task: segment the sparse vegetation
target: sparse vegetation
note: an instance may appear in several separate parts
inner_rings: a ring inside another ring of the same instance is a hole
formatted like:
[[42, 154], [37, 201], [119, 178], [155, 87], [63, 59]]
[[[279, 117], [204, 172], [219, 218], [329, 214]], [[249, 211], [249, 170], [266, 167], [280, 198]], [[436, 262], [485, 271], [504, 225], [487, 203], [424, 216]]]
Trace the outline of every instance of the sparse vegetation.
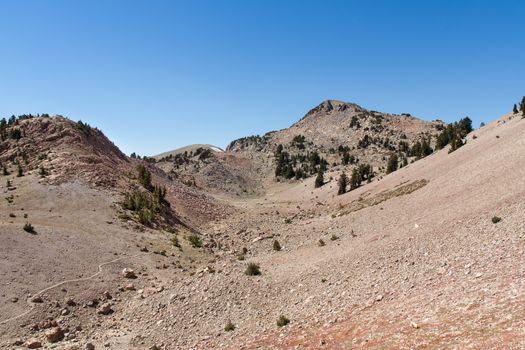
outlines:
[[290, 322], [290, 320], [286, 317], [283, 315], [281, 315], [277, 320], [276, 324], [277, 324], [278, 327], [283, 327], [289, 324]]
[[318, 246], [322, 247], [326, 245], [325, 244], [324, 240], [320, 239], [319, 238], [318, 245]]
[[21, 166], [22, 165], [18, 165], [17, 172], [17, 177], [21, 177], [24, 176], [23, 170]]
[[25, 223], [23, 227], [23, 229], [24, 231], [32, 234], [36, 233], [34, 227], [29, 223]]
[[340, 239], [338, 238], [340, 237], [335, 234], [332, 234], [330, 240], [333, 241]]
[[502, 220], [501, 218], [497, 216], [493, 216], [491, 220], [493, 224], [494, 223], [495, 224], [501, 221]]
[[79, 130], [84, 136], [88, 137], [91, 136], [92, 132], [92, 129], [90, 125], [79, 120], [75, 125], [78, 131]]
[[275, 240], [273, 241], [273, 245], [272, 247], [274, 251], [280, 251], [282, 248], [280, 244], [277, 240]]
[[230, 319], [225, 326], [224, 330], [227, 332], [229, 332], [234, 331], [236, 327], [235, 326], [231, 321]]
[[472, 126], [472, 122], [469, 117], [465, 117], [457, 122], [448, 125], [441, 133], [437, 138], [436, 143], [436, 149], [441, 149], [449, 144], [451, 145], [449, 153], [456, 150], [465, 144], [463, 140], [465, 136], [473, 130]]
[[186, 238], [192, 247], [197, 248], [201, 248], [203, 244], [202, 241], [199, 236], [198, 236], [194, 234], [190, 234], [192, 235], [188, 235]]
[[259, 265], [255, 263], [249, 263], [247, 266], [245, 273], [246, 275], [250, 276], [254, 276], [261, 275], [261, 273]]
[[44, 178], [48, 175], [48, 171], [42, 166], [40, 166], [39, 173], [39, 175], [42, 177], [40, 178]]
[[181, 248], [181, 247], [178, 237], [174, 235], [171, 239], [171, 242], [174, 247]]

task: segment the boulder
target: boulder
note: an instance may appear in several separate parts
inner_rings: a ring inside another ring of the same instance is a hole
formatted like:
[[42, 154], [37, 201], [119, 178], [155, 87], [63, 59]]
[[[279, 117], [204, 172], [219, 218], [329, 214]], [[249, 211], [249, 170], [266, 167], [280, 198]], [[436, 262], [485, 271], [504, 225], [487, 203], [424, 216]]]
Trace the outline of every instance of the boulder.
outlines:
[[53, 343], [55, 343], [63, 339], [64, 338], [64, 334], [63, 330], [59, 327], [55, 327], [50, 329], [45, 332], [45, 336], [48, 342]]
[[97, 311], [97, 313], [103, 315], [107, 315], [113, 312], [112, 308], [110, 303], [105, 303], [101, 305]]
[[135, 270], [133, 270], [129, 268], [124, 268], [122, 271], [122, 276], [126, 278], [134, 279], [138, 277], [136, 275], [134, 271]]
[[41, 347], [42, 346], [40, 341], [36, 339], [32, 338], [30, 339], [28, 339], [24, 344], [25, 347], [29, 349], [36, 349]]

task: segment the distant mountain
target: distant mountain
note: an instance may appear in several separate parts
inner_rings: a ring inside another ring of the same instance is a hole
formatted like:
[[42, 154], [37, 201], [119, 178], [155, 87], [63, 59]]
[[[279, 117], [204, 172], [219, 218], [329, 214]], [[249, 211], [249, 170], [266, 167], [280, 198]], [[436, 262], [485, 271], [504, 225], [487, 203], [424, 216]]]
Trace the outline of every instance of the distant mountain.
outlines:
[[[156, 156], [159, 166], [174, 177], [179, 177], [188, 183], [209, 190], [239, 195], [258, 193], [264, 190], [268, 181], [306, 178], [317, 174], [319, 167], [328, 170], [350, 169], [361, 164], [369, 164], [376, 177], [385, 174], [387, 161], [391, 154], [399, 155], [399, 164], [403, 165], [423, 156], [421, 152], [422, 145], [426, 147], [427, 154], [432, 151], [438, 134], [446, 125], [440, 121], [427, 122], [407, 114], [397, 115], [367, 110], [355, 104], [328, 99], [312, 109], [302, 118], [287, 129], [271, 132], [261, 136], [244, 137], [231, 142], [224, 153], [211, 152], [209, 156], [195, 156], [198, 149], [194, 145]], [[204, 150], [213, 147], [208, 145], [198, 145]], [[236, 167], [240, 163], [244, 165], [240, 168]], [[180, 154], [187, 151], [186, 156]]]

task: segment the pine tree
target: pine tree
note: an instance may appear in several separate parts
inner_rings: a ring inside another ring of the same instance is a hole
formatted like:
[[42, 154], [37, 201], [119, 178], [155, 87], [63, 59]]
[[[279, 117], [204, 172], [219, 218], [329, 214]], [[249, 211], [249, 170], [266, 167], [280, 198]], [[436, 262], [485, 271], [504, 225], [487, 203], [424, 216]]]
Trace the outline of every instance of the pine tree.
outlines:
[[350, 180], [350, 190], [352, 190], [360, 186], [362, 179], [360, 173], [360, 172], [357, 167], [353, 169], [352, 174]]
[[339, 178], [338, 185], [339, 186], [338, 191], [338, 195], [342, 195], [342, 194], [346, 193], [346, 188], [348, 184], [348, 179], [347, 175], [343, 172], [340, 176]]
[[318, 172], [318, 174], [315, 180], [315, 188], [318, 188], [324, 185], [324, 172], [320, 169]]
[[391, 173], [397, 170], [398, 168], [398, 158], [397, 154], [393, 153], [390, 157], [388, 161], [387, 168], [386, 173], [387, 171], [387, 174]]
[[19, 165], [18, 164], [17, 177], [21, 177], [24, 176], [22, 167]]
[[139, 183], [143, 185], [147, 190], [151, 190], [152, 188], [151, 178], [151, 174], [143, 165], [139, 165], [138, 168], [138, 177]]
[[525, 117], [525, 95], [522, 99], [521, 103], [520, 104], [520, 111], [521, 111], [523, 116]]
[[513, 109], [513, 114], [517, 114], [518, 112], [517, 106], [518, 105], [514, 104]]

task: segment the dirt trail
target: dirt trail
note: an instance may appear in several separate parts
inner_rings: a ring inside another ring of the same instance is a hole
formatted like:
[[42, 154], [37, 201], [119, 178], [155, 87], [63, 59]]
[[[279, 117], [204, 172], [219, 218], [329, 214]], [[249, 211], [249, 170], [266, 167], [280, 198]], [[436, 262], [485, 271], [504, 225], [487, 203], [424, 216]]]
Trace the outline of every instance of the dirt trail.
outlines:
[[[88, 281], [96, 277], [102, 273], [102, 268], [107, 265], [120, 261], [127, 258], [133, 258], [142, 255], [139, 253], [134, 255], [130, 256], [121, 257], [107, 262], [102, 263], [98, 265], [98, 271], [94, 274], [88, 277], [76, 279], [71, 279], [62, 281], [51, 286], [45, 288], [39, 291], [32, 296], [32, 298], [36, 297], [50, 290], [60, 286], [68, 283]], [[0, 325], [6, 324], [14, 320], [21, 318], [28, 314], [34, 309], [35, 305], [29, 298], [27, 302], [30, 308], [24, 312], [18, 315], [2, 321], [0, 321]]]

